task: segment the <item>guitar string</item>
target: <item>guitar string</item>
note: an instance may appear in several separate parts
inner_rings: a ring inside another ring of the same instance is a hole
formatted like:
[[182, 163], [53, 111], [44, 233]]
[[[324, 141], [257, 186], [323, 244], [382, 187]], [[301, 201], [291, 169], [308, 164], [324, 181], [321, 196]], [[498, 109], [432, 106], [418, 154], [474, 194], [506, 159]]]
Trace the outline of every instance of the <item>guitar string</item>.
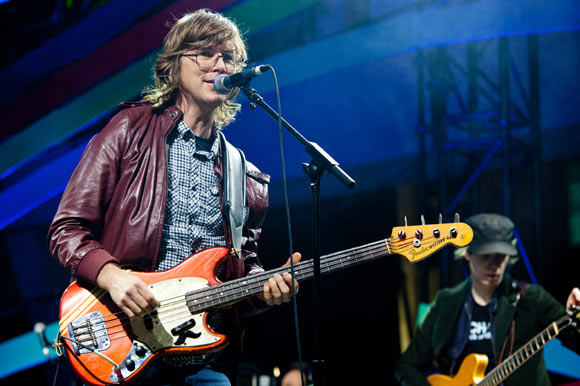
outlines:
[[[164, 314], [164, 320], [168, 323], [176, 320], [175, 318], [167, 320], [167, 316], [168, 312], [174, 311], [176, 308], [181, 315], [177, 314], [178, 318], [183, 318], [182, 314], [183, 315], [191, 316], [191, 312], [181, 313], [183, 312], [184, 296], [182, 295], [178, 297], [181, 300], [179, 302], [175, 302], [170, 303], [164, 302], [158, 309], [158, 313]], [[103, 328], [112, 330], [119, 327], [124, 327], [128, 318], [129, 317], [109, 319], [110, 315], [105, 317], [107, 326]], [[173, 307], [173, 310], [171, 309], [172, 303], [174, 304], [179, 303], [179, 307]], [[265, 275], [254, 275], [257, 277], [251, 279], [259, 279], [260, 277]], [[82, 331], [84, 327], [80, 326], [77, 330]], [[302, 267], [308, 264], [308, 262], [303, 262]], [[115, 322], [120, 322], [120, 324], [114, 325], [111, 324]], [[124, 333], [123, 328], [117, 333]], [[95, 329], [94, 332], [100, 332], [100, 329]], [[117, 332], [113, 332], [111, 334], [113, 335]], [[162, 307], [163, 311], [159, 311]], [[119, 314], [123, 314], [122, 312], [118, 313]], [[231, 282], [227, 282], [228, 284]], [[271, 274], [272, 272], [268, 273]]]
[[[377, 253], [389, 252], [389, 246], [392, 254], [404, 252], [412, 248], [412, 241], [396, 239], [390, 244], [389, 239], [371, 243], [365, 246], [353, 248], [323, 257], [321, 264], [325, 271], [331, 272], [338, 266], [345, 266], [344, 258], [354, 254], [355, 259], [346, 262], [346, 266], [362, 263], [370, 258], [374, 259]], [[218, 288], [212, 286], [194, 291], [197, 298], [213, 298], [217, 292], [230, 292], [234, 289], [233, 298], [237, 297], [237, 293], [244, 292], [252, 294], [258, 289], [262, 288], [265, 281], [274, 273], [287, 271], [288, 267], [281, 267], [277, 269], [261, 273], [251, 277], [251, 281], [265, 280], [249, 286], [245, 285], [245, 291], [237, 286], [249, 278], [240, 278], [224, 283]], [[184, 295], [174, 297], [164, 300], [164, 304], [158, 308], [158, 313], [164, 313], [164, 322], [169, 323], [192, 316], [188, 308], [183, 313]], [[118, 333], [124, 333], [124, 328], [130, 317], [113, 317], [123, 313], [122, 311], [103, 317], [105, 326], [101, 328], [112, 330], [116, 328], [122, 328]], [[297, 264], [299, 271], [296, 275], [298, 280], [304, 279], [313, 269], [312, 260]], [[195, 307], [200, 307], [200, 312], [204, 310], [208, 311], [211, 306], [215, 307], [213, 300], [198, 303]], [[423, 241], [429, 241], [435, 237], [426, 237]], [[368, 251], [358, 252], [366, 247]], [[92, 333], [101, 332], [98, 328]], [[111, 332], [110, 335], [114, 335], [118, 332]], [[117, 321], [118, 325], [110, 325]], [[82, 325], [76, 328], [82, 330]], [[302, 272], [299, 268], [305, 268]], [[248, 287], [252, 288], [251, 292]], [[224, 304], [228, 303], [227, 299]]]
[[[535, 337], [527, 344], [518, 349], [514, 354], [492, 370], [489, 374], [489, 381], [494, 384], [498, 384], [509, 375], [540, 350], [543, 346], [537, 342], [540, 338], [544, 339], [544, 333], [548, 333], [548, 338], [551, 339], [549, 333], [550, 326]], [[514, 362], [512, 361], [517, 358], [520, 363], [515, 362], [515, 367], [513, 366]], [[484, 385], [488, 383], [487, 380], [481, 384]], [[536, 348], [534, 347], [534, 343], [539, 346]], [[518, 358], [518, 355], [522, 357]]]
[[[372, 259], [379, 250], [382, 254], [386, 250], [388, 253], [388, 240], [383, 240], [378, 242], [373, 243], [366, 245], [368, 252], [358, 253], [359, 256], [351, 262], [350, 262], [345, 265], [349, 265], [361, 263], [368, 259], [369, 252]], [[365, 246], [361, 247], [357, 247], [331, 255], [332, 257], [325, 258], [321, 265], [325, 265], [327, 267], [324, 267], [326, 271], [335, 269], [336, 264], [343, 266], [346, 264], [340, 259], [345, 256], [352, 255], [352, 253], [347, 253], [362, 250]], [[392, 253], [404, 252], [409, 246], [413, 242], [407, 242], [401, 241], [396, 241], [389, 246], [393, 249]], [[105, 329], [110, 328], [111, 330], [118, 327], [125, 327], [128, 317], [121, 318], [109, 319], [104, 323], [110, 324], [116, 321], [120, 322], [120, 324], [113, 326], [104, 326]], [[306, 268], [304, 273], [303, 271], [303, 276], [310, 272], [313, 268], [312, 264], [307, 264], [312, 261], [307, 261], [301, 266]], [[188, 309], [185, 313], [177, 314], [178, 319], [173, 318], [173, 321], [185, 318], [182, 315], [190, 317], [191, 313]], [[214, 286], [203, 289], [198, 292], [219, 292]], [[183, 305], [183, 294], [175, 298], [181, 299], [176, 303], [180, 304], [178, 308], [179, 312], [181, 312]], [[273, 272], [268, 271], [251, 278], [254, 280], [259, 276], [270, 277]], [[202, 307], [201, 312], [208, 304], [214, 306], [213, 302], [203, 302], [197, 305]], [[164, 313], [166, 315], [174, 310], [165, 307]], [[286, 267], [281, 267], [275, 271], [286, 272]], [[254, 284], [254, 289], [263, 287], [263, 283], [258, 283], [257, 288]], [[172, 322], [165, 317], [164, 319], [167, 323]], [[236, 279], [236, 281], [243, 281], [244, 277], [240, 279]], [[369, 249], [372, 245], [374, 249], [374, 252]], [[230, 281], [223, 284], [229, 284], [234, 281]], [[124, 329], [118, 332], [120, 333], [124, 333]], [[122, 311], [116, 314], [123, 314]], [[171, 304], [166, 304], [166, 306], [170, 306]], [[82, 325], [78, 328], [82, 329]], [[297, 278], [300, 279], [300, 278], [297, 274]], [[387, 245], [385, 246], [385, 241]], [[111, 315], [106, 316], [110, 317]]]
[[[324, 260], [323, 264], [326, 265], [325, 269], [328, 270], [333, 268], [332, 265], [336, 265], [337, 259], [340, 265], [344, 266], [344, 262], [340, 260], [342, 254], [344, 256], [349, 255], [348, 251], [349, 252], [357, 251], [365, 247], [357, 247], [350, 250], [344, 251], [336, 254], [332, 258], [328, 258]], [[385, 244], [385, 240], [369, 244], [367, 246], [372, 257], [376, 254], [377, 250], [376, 246], [378, 245], [380, 250], [384, 251], [386, 247], [382, 244]], [[187, 315], [189, 318], [191, 314], [188, 309], [185, 313], [181, 313], [183, 305], [183, 294], [177, 298], [181, 299], [179, 303], [180, 303], [178, 310], [179, 313], [175, 315], [178, 319], [173, 318], [173, 321], [185, 318], [181, 315]], [[365, 252], [366, 253], [359, 253], [360, 256], [352, 263], [346, 265], [363, 262], [367, 257], [369, 253]], [[111, 330], [117, 327], [124, 327], [126, 322], [119, 318], [116, 319], [121, 323], [118, 325], [109, 327], [105, 326], [104, 328], [110, 328]], [[397, 246], [397, 251], [402, 251], [401, 248], [405, 248], [406, 244], [410, 244], [411, 243], [396, 242], [390, 246], [395, 249], [396, 244], [401, 244], [404, 246], [402, 247]], [[211, 302], [204, 302], [200, 304], [202, 307], [206, 307], [208, 303], [212, 305]], [[373, 253], [369, 248], [374, 244], [375, 253]], [[270, 276], [272, 273], [271, 271], [260, 275]], [[166, 315], [170, 312], [175, 310], [168, 309], [170, 310], [165, 309], [165, 313]], [[311, 264], [305, 269], [308, 271], [313, 268]], [[106, 323], [110, 324], [116, 320], [112, 319], [114, 320], [109, 319]], [[205, 290], [213, 290], [216, 292], [213, 287], [210, 287]], [[261, 288], [263, 284], [259, 283], [257, 288]], [[172, 322], [171, 320], [167, 320], [166, 321], [167, 317], [165, 317], [166, 323]], [[120, 333], [124, 333], [124, 329], [118, 332]], [[281, 271], [284, 271], [284, 267], [282, 267]], [[115, 335], [115, 332], [110, 333]], [[99, 332], [96, 329], [95, 332]], [[229, 284], [230, 282], [225, 283]], [[128, 317], [124, 318], [127, 319]]]
[[[243, 287], [247, 287], [246, 282], [250, 278], [246, 277], [236, 279], [214, 286], [210, 286], [205, 288], [201, 288], [194, 291], [198, 298], [203, 298], [204, 296], [213, 295], [221, 290], [226, 292], [231, 290], [231, 288], [241, 284]], [[340, 260], [347, 256], [355, 254], [356, 255], [362, 255], [359, 251], [370, 247], [382, 249], [388, 248], [384, 246], [385, 240], [382, 240], [377, 242], [371, 243], [365, 246], [352, 248], [348, 250], [325, 256], [321, 259], [322, 263], [321, 265], [331, 263], [336, 260]], [[289, 267], [279, 267], [279, 268], [261, 273], [257, 275], [253, 275], [250, 280], [254, 281], [257, 279], [269, 278], [272, 274], [277, 273], [288, 272]], [[311, 265], [311, 261], [303, 261], [295, 266], [299, 269]], [[181, 303], [181, 295], [174, 298], [166, 299], [166, 301], [170, 301], [176, 299]], [[262, 286], [263, 282], [259, 285]]]
[[[103, 319], [107, 319], [105, 322], [107, 325], [101, 328], [112, 330], [119, 327], [125, 327], [126, 323], [125, 323], [129, 318], [127, 317], [110, 319], [111, 314], [107, 316], [103, 317]], [[169, 312], [174, 311], [169, 307], [173, 304], [180, 304], [177, 308], [180, 314], [182, 312], [183, 306], [183, 300], [185, 296], [181, 295], [177, 297], [180, 300], [177, 302], [173, 302], [169, 303], [165, 302], [161, 305], [165, 307], [161, 313], [163, 313], [165, 317]], [[324, 265], [328, 266], [332, 266], [335, 261], [340, 257], [340, 254], [337, 254], [338, 256], [324, 260]], [[272, 271], [260, 274], [252, 277], [252, 280], [260, 279], [260, 276], [265, 277], [269, 277], [272, 273]], [[200, 291], [204, 296], [208, 291], [215, 290], [215, 286], [203, 289]], [[375, 244], [375, 254], [377, 251], [376, 245], [382, 246], [385, 242], [384, 240], [382, 241], [369, 244], [369, 246]], [[311, 261], [302, 262], [301, 269], [308, 265], [312, 268]], [[80, 326], [75, 329], [81, 331], [86, 330], [86, 327]], [[284, 266], [277, 270], [280, 271], [285, 271]], [[192, 314], [188, 310], [185, 314], [189, 316]], [[115, 322], [119, 322], [121, 324], [114, 325], [110, 325]], [[94, 332], [101, 332], [101, 329], [95, 329]], [[259, 287], [263, 287], [263, 283], [259, 283]], [[120, 329], [119, 333], [124, 333], [124, 330]], [[352, 251], [356, 250], [360, 248], [354, 248], [350, 250]], [[115, 315], [124, 314], [121, 312], [114, 314]], [[179, 318], [183, 318], [182, 314], [177, 316]], [[225, 284], [229, 284], [234, 281], [223, 283]], [[203, 302], [202, 305], [206, 304], [211, 302]], [[244, 282], [241, 280], [237, 279], [237, 281]], [[298, 279], [300, 275], [296, 275]], [[341, 254], [344, 255], [347, 251]], [[172, 322], [170, 320], [165, 322]], [[166, 320], [167, 316], [163, 319]], [[177, 319], [173, 319], [174, 322]], [[115, 332], [111, 333], [115, 335]], [[362, 256], [364, 254], [359, 254]]]
[[[397, 241], [393, 244], [385, 246], [385, 240], [375, 242], [361, 247], [357, 247], [330, 255], [326, 256], [321, 259], [321, 265], [327, 265], [332, 264], [338, 260], [340, 264], [344, 264], [343, 260], [345, 256], [355, 255], [355, 263], [364, 261], [364, 256], [362, 261], [360, 257], [365, 255], [359, 250], [364, 250], [373, 247], [377, 254], [377, 247], [384, 252], [385, 248], [388, 253], [390, 248], [396, 251], [390, 253], [404, 252], [411, 246], [412, 241], [405, 243], [401, 241]], [[248, 278], [244, 277], [223, 283], [218, 286], [213, 286], [193, 291], [198, 299], [203, 299], [203, 297], [215, 297], [217, 292], [227, 292], [241, 283], [245, 289], [247, 287], [246, 282]], [[288, 267], [280, 267], [275, 270], [264, 272], [259, 275], [252, 276], [252, 281], [255, 278], [269, 278], [273, 273], [288, 272]], [[304, 267], [312, 266], [311, 261], [304, 261], [296, 265], [299, 270]], [[181, 296], [175, 298], [181, 303]], [[262, 287], [264, 283], [260, 283], [259, 286]], [[396, 244], [402, 244], [398, 247]]]

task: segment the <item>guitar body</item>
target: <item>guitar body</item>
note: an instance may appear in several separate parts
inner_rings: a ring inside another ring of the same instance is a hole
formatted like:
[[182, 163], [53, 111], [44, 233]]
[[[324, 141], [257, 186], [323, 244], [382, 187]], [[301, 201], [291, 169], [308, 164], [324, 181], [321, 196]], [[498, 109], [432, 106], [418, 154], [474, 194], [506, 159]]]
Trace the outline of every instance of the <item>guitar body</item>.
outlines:
[[428, 377], [427, 380], [431, 386], [465, 386], [476, 385], [483, 379], [488, 362], [487, 356], [480, 354], [470, 354], [464, 359], [457, 374], [453, 377], [440, 374], [435, 374]]
[[[116, 384], [131, 381], [151, 364], [158, 357], [171, 354], [199, 354], [221, 349], [226, 343], [226, 337], [211, 330], [207, 323], [207, 313], [203, 312], [195, 314], [191, 313], [185, 300], [186, 293], [221, 283], [215, 277], [218, 266], [229, 256], [229, 251], [222, 247], [215, 247], [192, 256], [170, 270], [158, 272], [129, 272], [142, 279], [161, 302], [160, 306], [154, 313], [141, 317], [128, 318], [113, 302], [106, 291], [99, 288], [87, 289], [74, 282], [67, 289], [61, 297], [59, 331], [60, 335], [73, 339], [84, 344], [82, 346], [66, 338], [62, 340], [68, 358], [73, 368], [83, 381], [92, 385]], [[93, 351], [100, 353], [119, 365], [118, 370], [104, 358]]]
[[[58, 341], [53, 345], [61, 354], [64, 350], [74, 371], [87, 384], [98, 386], [131, 382], [137, 377], [158, 357], [171, 354], [194, 355], [220, 350], [227, 342], [226, 336], [215, 332], [207, 324], [207, 312], [225, 307], [263, 292], [263, 285], [274, 274], [290, 273], [290, 267], [286, 266], [221, 283], [216, 277], [217, 268], [229, 257], [229, 251], [222, 246], [201, 251], [169, 270], [160, 272], [129, 272], [141, 279], [161, 303], [153, 313], [143, 316], [129, 318], [116, 306], [106, 291], [99, 288], [87, 289], [75, 282], [68, 287], [61, 299]], [[457, 223], [395, 227], [390, 238], [321, 257], [320, 272], [326, 274], [392, 254], [402, 255], [411, 262], [421, 261], [449, 243], [461, 248], [471, 242], [474, 234], [469, 226], [459, 222], [457, 217]], [[294, 264], [294, 278], [299, 281], [312, 278], [314, 270], [312, 259]]]

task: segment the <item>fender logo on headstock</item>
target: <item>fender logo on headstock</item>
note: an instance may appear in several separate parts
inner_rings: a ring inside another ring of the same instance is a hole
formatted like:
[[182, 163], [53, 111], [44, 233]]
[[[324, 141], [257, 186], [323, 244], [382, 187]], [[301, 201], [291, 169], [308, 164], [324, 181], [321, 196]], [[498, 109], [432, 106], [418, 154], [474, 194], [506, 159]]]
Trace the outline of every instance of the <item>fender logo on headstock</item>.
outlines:
[[419, 256], [430, 253], [431, 249], [435, 248], [441, 244], [446, 242], [454, 238], [450, 235], [443, 237], [432, 243], [428, 245], [424, 245], [420, 248], [415, 248], [410, 250], [408, 253], [413, 256], [413, 261], [416, 256]]

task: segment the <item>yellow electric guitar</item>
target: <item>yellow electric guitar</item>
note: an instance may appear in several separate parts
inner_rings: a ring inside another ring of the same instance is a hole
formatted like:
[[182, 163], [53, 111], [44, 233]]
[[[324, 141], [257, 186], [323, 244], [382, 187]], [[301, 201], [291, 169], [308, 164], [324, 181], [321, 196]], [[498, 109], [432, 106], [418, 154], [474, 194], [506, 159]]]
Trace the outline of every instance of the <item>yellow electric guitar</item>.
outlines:
[[471, 385], [490, 386], [498, 385], [507, 378], [525, 362], [530, 358], [541, 350], [547, 343], [558, 335], [560, 331], [569, 326], [576, 326], [580, 315], [580, 308], [575, 308], [572, 312], [552, 323], [545, 329], [520, 348], [514, 353], [503, 361], [486, 375], [484, 376], [488, 361], [487, 356], [482, 354], [470, 354], [463, 361], [458, 372], [454, 377], [439, 374], [431, 375], [427, 379], [431, 386], [467, 386]]

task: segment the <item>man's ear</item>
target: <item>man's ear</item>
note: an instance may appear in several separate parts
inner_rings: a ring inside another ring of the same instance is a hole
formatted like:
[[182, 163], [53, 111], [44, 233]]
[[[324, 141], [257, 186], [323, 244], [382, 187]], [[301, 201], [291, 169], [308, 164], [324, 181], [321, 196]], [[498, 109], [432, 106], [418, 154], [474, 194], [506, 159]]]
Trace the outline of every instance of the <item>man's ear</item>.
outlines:
[[464, 254], [463, 258], [468, 262], [470, 261], [470, 259], [471, 255], [469, 251], [468, 251]]

